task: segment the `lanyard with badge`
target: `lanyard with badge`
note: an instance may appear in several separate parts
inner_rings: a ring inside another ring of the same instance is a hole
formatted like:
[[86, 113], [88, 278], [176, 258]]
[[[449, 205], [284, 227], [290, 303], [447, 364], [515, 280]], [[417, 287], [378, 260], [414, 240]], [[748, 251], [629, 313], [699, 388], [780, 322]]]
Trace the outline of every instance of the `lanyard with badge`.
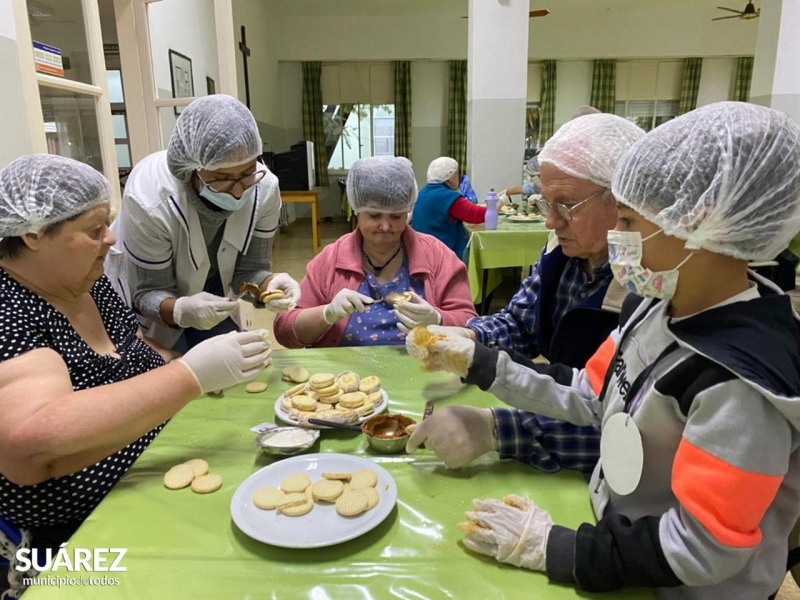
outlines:
[[[674, 340], [658, 356], [654, 361], [644, 368], [624, 394], [623, 398], [624, 406], [622, 412], [613, 415], [603, 423], [600, 446], [601, 468], [599, 476], [600, 481], [605, 479], [610, 488], [618, 495], [623, 496], [630, 494], [638, 487], [643, 470], [644, 457], [641, 435], [635, 422], [631, 417], [631, 411], [635, 402], [654, 369], [664, 358], [676, 350], [679, 346]], [[622, 358], [624, 344], [630, 334], [642, 321], [657, 303], [657, 301], [641, 313], [630, 325], [621, 337], [613, 363], [609, 367], [610, 373]], [[604, 398], [612, 378], [607, 376], [600, 398]]]

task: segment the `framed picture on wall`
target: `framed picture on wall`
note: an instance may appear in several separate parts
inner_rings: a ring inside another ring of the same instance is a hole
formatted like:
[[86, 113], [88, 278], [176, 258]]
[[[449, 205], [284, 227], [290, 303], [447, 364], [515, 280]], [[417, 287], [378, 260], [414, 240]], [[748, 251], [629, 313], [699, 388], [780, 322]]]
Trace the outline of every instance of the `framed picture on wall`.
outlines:
[[216, 86], [215, 81], [211, 78], [207, 76], [206, 78], [207, 88], [207, 93], [208, 95], [212, 95], [216, 93]]
[[[190, 58], [173, 50], [169, 50], [169, 58], [173, 98], [194, 97], [192, 62]], [[175, 116], [179, 115], [184, 107], [174, 107]]]

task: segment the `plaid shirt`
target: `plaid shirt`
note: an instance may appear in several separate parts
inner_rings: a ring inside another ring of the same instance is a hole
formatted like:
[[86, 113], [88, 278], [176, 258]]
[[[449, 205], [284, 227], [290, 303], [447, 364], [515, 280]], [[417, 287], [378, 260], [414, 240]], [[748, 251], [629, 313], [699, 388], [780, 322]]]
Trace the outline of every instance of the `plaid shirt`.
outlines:
[[495, 408], [491, 409], [495, 419], [495, 432], [500, 458], [514, 458], [551, 474], [563, 468], [578, 470], [590, 475], [600, 457], [600, 426], [581, 426], [531, 413], [513, 409]]
[[[533, 274], [524, 280], [520, 288], [510, 301], [507, 307], [493, 315], [470, 318], [466, 326], [474, 331], [479, 342], [489, 347], [510, 348], [532, 358], [540, 355], [541, 351], [536, 344], [536, 318], [541, 289], [540, 274], [541, 256], [533, 268]], [[584, 260], [577, 258], [570, 258], [565, 267], [557, 289], [553, 321], [557, 324], [567, 311], [607, 285], [613, 277], [608, 262], [594, 269], [591, 282], [584, 268]]]

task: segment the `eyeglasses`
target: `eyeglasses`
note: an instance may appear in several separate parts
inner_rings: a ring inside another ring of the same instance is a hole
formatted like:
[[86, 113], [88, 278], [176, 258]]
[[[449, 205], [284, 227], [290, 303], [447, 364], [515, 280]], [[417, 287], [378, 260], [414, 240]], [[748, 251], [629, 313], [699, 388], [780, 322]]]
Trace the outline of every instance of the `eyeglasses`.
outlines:
[[606, 193], [608, 190], [604, 189], [599, 192], [575, 204], [567, 206], [567, 205], [560, 203], [552, 203], [540, 197], [534, 200], [535, 205], [540, 212], [545, 216], [551, 210], [555, 211], [556, 216], [568, 222], [570, 222], [573, 218], [573, 212], [581, 206], [590, 200]]
[[227, 193], [231, 191], [238, 183], [244, 189], [250, 188], [260, 182], [265, 176], [268, 171], [264, 170], [257, 170], [253, 173], [249, 174], [237, 179], [219, 179], [210, 181], [206, 181], [199, 175], [199, 169], [196, 173], [202, 183], [214, 192]]

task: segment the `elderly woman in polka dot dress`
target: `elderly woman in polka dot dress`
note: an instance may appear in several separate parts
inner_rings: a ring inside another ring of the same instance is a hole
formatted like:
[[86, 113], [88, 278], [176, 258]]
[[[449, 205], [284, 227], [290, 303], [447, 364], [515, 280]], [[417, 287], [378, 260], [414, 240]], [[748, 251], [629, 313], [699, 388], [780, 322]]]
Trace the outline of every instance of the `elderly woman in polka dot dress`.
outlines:
[[0, 555], [10, 562], [7, 583], [17, 594], [23, 574], [13, 568], [18, 547], [44, 550], [64, 543], [160, 431], [167, 419], [202, 393], [222, 389], [254, 377], [270, 360], [270, 349], [261, 331], [225, 334], [205, 341], [177, 360], [152, 346], [138, 334], [138, 321], [104, 276], [104, 257], [115, 240], [109, 229], [109, 183], [88, 165], [59, 156], [37, 155], [19, 158], [0, 171]]

